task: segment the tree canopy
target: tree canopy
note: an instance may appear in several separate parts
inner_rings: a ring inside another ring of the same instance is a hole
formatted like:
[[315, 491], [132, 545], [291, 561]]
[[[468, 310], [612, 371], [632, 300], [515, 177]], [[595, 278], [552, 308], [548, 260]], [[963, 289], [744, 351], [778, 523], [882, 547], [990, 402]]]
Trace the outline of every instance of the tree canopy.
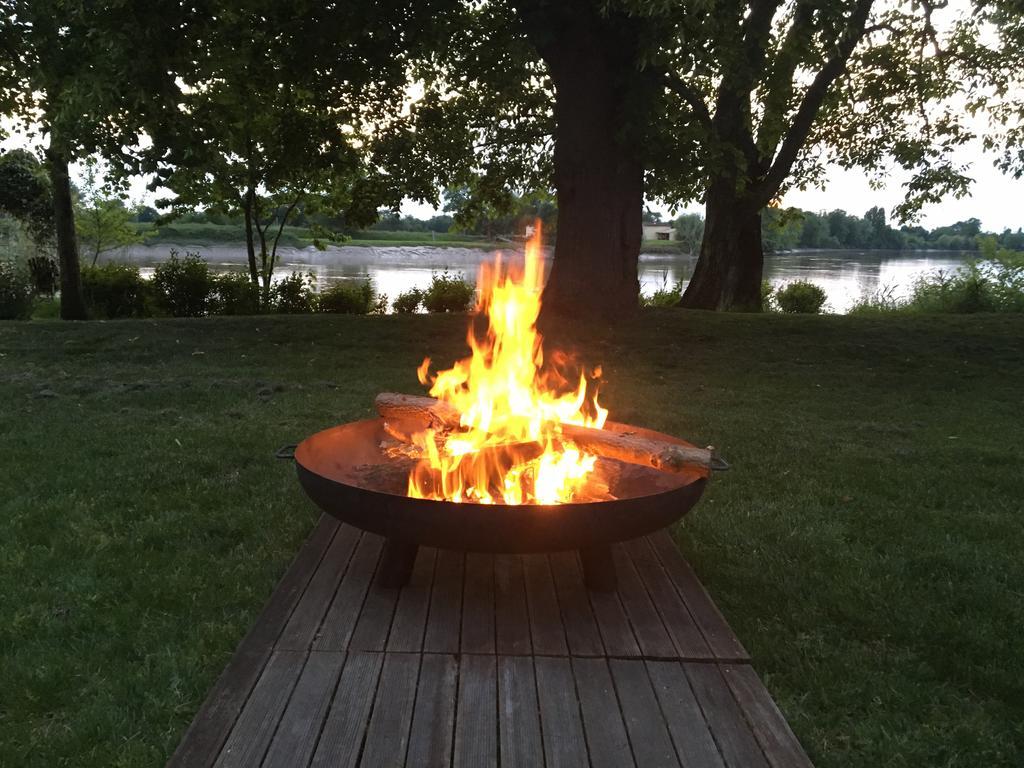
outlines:
[[144, 166], [156, 176], [153, 186], [167, 186], [176, 196], [164, 202], [181, 211], [200, 206], [229, 215], [245, 216], [250, 276], [268, 295], [280, 234], [296, 213], [342, 215], [349, 224], [372, 224], [381, 205], [397, 208], [410, 184], [381, 172], [374, 158], [377, 138], [399, 115], [406, 99], [407, 73], [403, 53], [416, 26], [416, 12], [398, 3], [328, 5], [312, 2], [283, 4], [266, 0], [248, 0], [242, 3], [211, 1], [206, 14], [192, 18], [184, 32], [193, 43], [193, 58], [177, 72], [178, 95], [149, 125], [154, 140]]
[[[644, 195], [673, 205], [701, 199], [709, 209], [701, 256], [686, 304], [711, 308], [758, 306], [762, 257], [758, 238], [760, 212], [789, 189], [819, 183], [827, 164], [863, 168], [876, 182], [896, 166], [909, 174], [905, 200], [893, 211], [898, 219], [912, 218], [927, 202], [966, 193], [971, 179], [953, 153], [973, 136], [962, 87], [972, 76], [985, 83], [1019, 77], [1008, 58], [981, 44], [983, 24], [1003, 25], [1005, 33], [1022, 34], [1006, 3], [980, 17], [931, 3], [884, 3], [860, 0], [824, 4], [799, 0], [711, 0], [699, 3], [657, 3], [646, 0], [615, 0], [611, 2], [526, 0], [517, 3], [453, 4], [459, 12], [450, 24], [453, 33], [473, 29], [466, 42], [437, 52], [420, 72], [427, 92], [412, 114], [427, 159], [440, 152], [448, 162], [432, 162], [444, 182], [456, 178], [480, 200], [508, 204], [508, 189], [528, 190], [554, 182], [563, 219], [573, 206], [584, 205], [591, 220], [609, 216], [611, 199], [586, 201], [573, 184], [596, 165], [640, 167], [643, 183], [627, 206], [639, 220]], [[579, 270], [598, 280], [602, 271], [620, 272], [639, 249], [636, 233], [624, 226], [604, 237], [628, 245], [619, 251], [596, 244], [591, 258], [578, 257]], [[559, 149], [559, 133], [576, 117], [590, 122], [566, 142], [578, 144], [606, 121], [609, 140], [588, 146], [587, 160], [572, 161], [572, 147]], [[570, 244], [556, 250], [555, 280]], [[615, 288], [637, 293], [628, 280]], [[440, 126], [456, 128], [440, 137]]]

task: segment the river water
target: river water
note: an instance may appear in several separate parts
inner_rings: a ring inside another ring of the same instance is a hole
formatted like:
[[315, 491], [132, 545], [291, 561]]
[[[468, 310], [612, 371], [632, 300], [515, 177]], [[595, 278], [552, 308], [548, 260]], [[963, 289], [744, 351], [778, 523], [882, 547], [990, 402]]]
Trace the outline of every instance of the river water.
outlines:
[[[828, 296], [826, 311], [844, 314], [860, 297], [884, 290], [899, 298], [907, 295], [915, 279], [930, 272], [954, 270], [974, 254], [949, 251], [806, 251], [765, 255], [765, 276], [775, 287], [794, 280], [808, 280], [821, 286]], [[372, 279], [378, 290], [392, 298], [414, 287], [426, 287], [430, 282], [432, 273], [448, 270], [474, 280], [480, 261], [493, 259], [497, 252], [470, 248], [444, 248], [424, 246], [332, 246], [321, 251], [312, 247], [279, 249], [276, 277], [296, 271], [313, 273], [321, 289], [338, 281]], [[155, 265], [166, 259], [170, 249], [198, 252], [217, 272], [243, 268], [246, 260], [244, 247], [233, 245], [192, 246], [164, 246], [135, 246], [104, 256], [104, 260], [128, 262], [138, 265], [145, 277], [151, 275]], [[649, 294], [662, 287], [670, 288], [679, 280], [685, 285], [692, 273], [696, 256], [658, 253], [640, 255], [639, 269], [642, 292]]]

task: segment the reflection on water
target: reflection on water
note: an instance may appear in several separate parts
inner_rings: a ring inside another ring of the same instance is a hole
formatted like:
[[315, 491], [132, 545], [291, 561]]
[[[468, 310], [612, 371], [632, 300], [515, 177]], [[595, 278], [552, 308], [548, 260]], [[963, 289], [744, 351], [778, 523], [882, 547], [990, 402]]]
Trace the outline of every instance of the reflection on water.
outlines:
[[[839, 313], [846, 312], [857, 299], [883, 289], [891, 290], [894, 297], [906, 297], [916, 277], [938, 270], [954, 270], [973, 254], [948, 251], [907, 252], [891, 251], [803, 251], [765, 255], [765, 277], [777, 286], [795, 280], [808, 280], [824, 288], [828, 297], [828, 310]], [[312, 248], [280, 248], [275, 278], [294, 271], [313, 272], [321, 289], [341, 280], [373, 280], [378, 290], [392, 298], [404, 291], [429, 284], [432, 273], [444, 270], [461, 273], [473, 281], [480, 261], [492, 260], [496, 252], [478, 249], [405, 246], [366, 247], [332, 246], [322, 251]], [[680, 254], [640, 254], [639, 269], [642, 292], [649, 294], [661, 287], [672, 287], [677, 281], [688, 282], [697, 257]], [[246, 256], [244, 247], [229, 245], [179, 246], [178, 251], [198, 251], [216, 272], [244, 268]], [[151, 276], [154, 265], [166, 259], [170, 246], [134, 246], [109, 256], [107, 260], [126, 261], [139, 265], [144, 276]]]

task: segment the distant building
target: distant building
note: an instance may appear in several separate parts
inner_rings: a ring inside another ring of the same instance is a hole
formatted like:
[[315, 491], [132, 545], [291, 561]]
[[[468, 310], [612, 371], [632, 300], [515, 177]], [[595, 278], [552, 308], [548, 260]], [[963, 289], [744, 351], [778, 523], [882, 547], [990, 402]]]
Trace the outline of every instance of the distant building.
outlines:
[[672, 224], [652, 223], [643, 223], [643, 241], [659, 240], [666, 241], [673, 241], [677, 239], [675, 229]]

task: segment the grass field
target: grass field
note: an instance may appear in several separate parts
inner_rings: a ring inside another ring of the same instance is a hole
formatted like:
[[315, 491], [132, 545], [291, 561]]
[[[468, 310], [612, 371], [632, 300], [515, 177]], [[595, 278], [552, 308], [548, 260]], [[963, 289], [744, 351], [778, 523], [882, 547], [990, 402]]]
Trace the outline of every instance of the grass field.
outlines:
[[[608, 332], [576, 329], [571, 341], [588, 361], [603, 362], [612, 417], [717, 445], [735, 469], [715, 477], [702, 501], [676, 532], [679, 543], [754, 658], [754, 663], [818, 766], [1020, 766], [1024, 761], [1024, 561], [1023, 316], [873, 318], [718, 315], [659, 309]], [[271, 458], [275, 449], [326, 426], [367, 415], [378, 390], [420, 391], [414, 370], [425, 354], [444, 362], [462, 353], [465, 316], [269, 317], [76, 323], [42, 322], [0, 324], [0, 521], [0, 766], [161, 766], [316, 518], [288, 465]]]

